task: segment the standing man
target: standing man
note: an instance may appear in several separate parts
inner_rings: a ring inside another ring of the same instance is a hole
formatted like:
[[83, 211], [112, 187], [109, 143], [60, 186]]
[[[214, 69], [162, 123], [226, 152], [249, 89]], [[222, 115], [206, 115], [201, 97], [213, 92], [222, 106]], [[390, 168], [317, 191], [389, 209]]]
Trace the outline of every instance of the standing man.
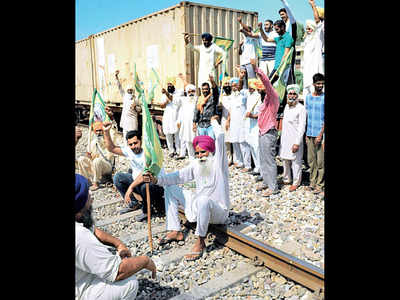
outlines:
[[225, 138], [225, 145], [227, 156], [228, 162], [228, 166], [231, 166], [233, 163], [233, 152], [232, 145], [230, 142], [229, 131], [230, 133], [230, 106], [232, 94], [231, 81], [230, 77], [225, 77], [222, 84], [223, 88], [221, 100], [218, 106], [222, 109], [221, 118], [221, 126], [224, 132]]
[[[197, 83], [198, 93], [200, 96], [200, 91], [202, 84], [208, 81], [210, 76], [217, 79], [217, 73], [216, 69], [221, 62], [226, 59], [226, 53], [223, 49], [212, 42], [213, 36], [208, 33], [203, 33], [201, 36], [203, 44], [194, 46], [190, 43], [189, 38], [189, 34], [185, 33], [184, 38], [186, 47], [190, 49], [199, 53], [199, 58], [198, 79]], [[217, 63], [216, 62], [216, 58], [220, 55], [224, 58]]]
[[251, 65], [250, 60], [256, 58], [255, 43], [259, 43], [259, 39], [258, 35], [254, 35], [252, 32], [252, 27], [247, 25], [242, 22], [241, 17], [238, 17], [238, 21], [242, 27], [239, 31], [243, 33], [244, 39], [240, 43], [239, 53], [240, 57], [240, 68], [246, 71], [243, 80], [243, 89], [248, 89], [248, 80], [252, 78], [256, 78], [256, 74], [255, 74]]
[[147, 175], [152, 182], [164, 186], [181, 184], [195, 180], [196, 184], [196, 190], [193, 196], [179, 199], [172, 197], [166, 201], [167, 211], [167, 230], [170, 231], [162, 241], [163, 244], [176, 240], [183, 240], [183, 235], [181, 228], [178, 212], [178, 204], [184, 207], [186, 218], [191, 222], [197, 222], [195, 233], [198, 237], [190, 253], [184, 256], [186, 260], [191, 261], [198, 259], [201, 257], [206, 246], [205, 239], [208, 229], [209, 224], [225, 224], [228, 218], [230, 206], [229, 189], [229, 174], [224, 142], [224, 134], [222, 129], [218, 122], [218, 116], [213, 116], [211, 120], [216, 139], [215, 140], [207, 136], [197, 136], [193, 141], [196, 153], [196, 159], [183, 169], [164, 175], [159, 174], [157, 178], [152, 176], [151, 174]]
[[[233, 147], [233, 161], [236, 168], [244, 168], [242, 171], [246, 172], [251, 170], [251, 158], [250, 147], [246, 141], [245, 115], [246, 111], [246, 94], [243, 89], [240, 89], [239, 84], [239, 78], [231, 78], [232, 93], [229, 106], [230, 107], [229, 128], [229, 134], [230, 141]], [[240, 82], [243, 82], [244, 78], [245, 71], [241, 69], [240, 76]]]
[[192, 142], [196, 135], [193, 129], [193, 120], [195, 108], [197, 100], [196, 92], [196, 88], [193, 84], [189, 84], [185, 86], [187, 96], [181, 98], [181, 107], [179, 112], [178, 123], [180, 143], [181, 143], [180, 156], [176, 159], [184, 159], [187, 151], [188, 151], [189, 159], [194, 161], [195, 157], [194, 150]]
[[137, 100], [135, 96], [133, 87], [130, 84], [127, 86], [126, 93], [123, 89], [118, 76], [119, 74], [119, 70], [116, 70], [115, 76], [120, 93], [123, 98], [123, 104], [120, 122], [119, 126], [123, 129], [123, 139], [125, 140], [126, 133], [131, 130], [138, 130], [138, 112], [140, 113], [141, 109], [141, 105], [140, 100]]
[[323, 91], [324, 85], [324, 74], [318, 73], [313, 76], [314, 92], [306, 96], [305, 102], [305, 106], [307, 113], [307, 128], [306, 133], [307, 155], [308, 164], [310, 167], [310, 185], [308, 190], [313, 191], [317, 194], [322, 193], [324, 188], [324, 150], [321, 144], [324, 133], [324, 95]]
[[268, 38], [273, 39], [279, 36], [273, 29], [273, 20], [266, 20], [264, 23], [264, 31], [261, 22], [258, 24], [260, 31], [260, 41], [262, 49], [262, 57], [259, 62], [259, 67], [267, 76], [271, 73], [273, 69], [275, 64], [275, 60], [276, 42], [268, 42]]
[[300, 87], [296, 84], [287, 86], [287, 103], [284, 110], [283, 116], [280, 151], [279, 155], [283, 161], [283, 184], [290, 184], [292, 180], [292, 174], [293, 176], [293, 182], [289, 189], [290, 192], [295, 191], [300, 186], [302, 177], [302, 171], [303, 143], [303, 139], [306, 123], [306, 109], [302, 104], [298, 102], [298, 98], [300, 91]]
[[162, 125], [163, 133], [165, 134], [170, 157], [176, 156], [179, 148], [180, 150], [179, 130], [177, 126], [178, 117], [179, 111], [181, 104], [181, 96], [183, 96], [183, 90], [176, 91], [175, 88], [176, 79], [170, 76], [167, 80], [167, 90], [164, 88], [162, 88], [161, 108], [165, 108], [163, 115]]
[[[136, 298], [139, 285], [138, 281], [134, 275], [142, 269], [146, 269], [152, 272], [152, 278], [156, 278], [156, 267], [152, 259], [147, 256], [141, 256], [133, 257], [129, 249], [120, 240], [101, 230], [94, 226], [94, 222], [91, 214], [93, 198], [89, 193], [88, 186], [88, 179], [76, 173], [75, 178], [75, 198], [74, 202], [75, 222], [75, 295], [76, 299], [123, 300], [131, 300]], [[109, 249], [109, 245], [115, 247], [118, 254], [113, 254]]]
[[219, 98], [219, 93], [218, 88], [214, 80], [214, 77], [210, 75], [209, 77], [212, 87], [212, 92], [208, 82], [204, 82], [201, 87], [202, 94], [198, 97], [194, 114], [193, 121], [193, 131], [198, 135], [208, 135], [215, 139], [214, 132], [212, 128], [211, 121], [211, 117], [217, 114], [217, 106]]
[[253, 175], [260, 175], [260, 171], [259, 142], [259, 138], [258, 117], [259, 109], [262, 103], [260, 94], [257, 89], [264, 89], [262, 82], [257, 78], [249, 80], [249, 89], [247, 93], [246, 112], [245, 117], [246, 141], [250, 148], [250, 151], [254, 161], [255, 167], [251, 173]]
[[276, 154], [277, 134], [277, 123], [276, 118], [280, 102], [279, 101], [279, 97], [268, 78], [256, 65], [256, 61], [252, 59], [252, 66], [262, 82], [266, 90], [266, 94], [259, 109], [258, 117], [259, 137], [260, 172], [263, 179], [263, 184], [256, 189], [260, 191], [266, 189], [261, 196], [268, 197], [279, 192], [277, 181], [277, 166], [275, 158]]

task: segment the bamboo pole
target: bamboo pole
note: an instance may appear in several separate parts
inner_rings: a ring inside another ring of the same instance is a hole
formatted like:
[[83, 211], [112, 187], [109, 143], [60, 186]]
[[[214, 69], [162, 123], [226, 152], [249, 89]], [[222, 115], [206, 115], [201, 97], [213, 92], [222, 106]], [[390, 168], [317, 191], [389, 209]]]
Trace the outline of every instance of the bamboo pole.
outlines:
[[150, 248], [151, 252], [153, 252], [153, 243], [152, 238], [151, 221], [151, 215], [150, 198], [149, 184], [150, 183], [146, 182], [146, 189], [147, 207], [147, 214], [148, 232]]

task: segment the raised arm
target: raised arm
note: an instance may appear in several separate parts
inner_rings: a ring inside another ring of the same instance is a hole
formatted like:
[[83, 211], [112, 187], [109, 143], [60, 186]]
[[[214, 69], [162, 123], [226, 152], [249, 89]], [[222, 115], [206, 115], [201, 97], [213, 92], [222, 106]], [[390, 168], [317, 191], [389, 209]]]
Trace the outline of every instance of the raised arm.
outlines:
[[287, 2], [287, 0], [281, 0], [286, 10], [290, 20], [291, 25], [292, 24], [296, 23], [296, 20]]
[[119, 70], [116, 70], [115, 75], [115, 76], [117, 83], [118, 88], [121, 95], [123, 97], [125, 92], [124, 91], [121, 84], [118, 76], [119, 74]]
[[114, 145], [114, 144], [110, 135], [110, 130], [112, 126], [112, 122], [105, 122], [103, 123], [104, 131], [104, 139], [107, 150], [114, 154], [124, 156], [124, 155], [120, 147]]
[[267, 76], [263, 73], [263, 71], [256, 66], [256, 60], [254, 59], [252, 59], [250, 60], [253, 67], [254, 72], [258, 75], [263, 84], [266, 89], [266, 95], [264, 99], [279, 99], [279, 96], [273, 87], [270, 81]]
[[309, 4], [310, 4], [312, 8], [315, 21], [317, 24], [321, 21], [320, 20], [317, 8], [315, 4], [315, 1], [313, 0], [309, 0]]

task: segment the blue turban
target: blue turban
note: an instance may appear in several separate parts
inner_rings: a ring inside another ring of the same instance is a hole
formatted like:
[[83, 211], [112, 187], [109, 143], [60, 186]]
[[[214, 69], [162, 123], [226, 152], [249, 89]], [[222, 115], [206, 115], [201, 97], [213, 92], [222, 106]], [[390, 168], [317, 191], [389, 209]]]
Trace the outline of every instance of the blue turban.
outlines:
[[85, 205], [88, 199], [89, 192], [89, 187], [88, 180], [83, 176], [79, 174], [75, 174], [75, 214], [79, 212]]
[[232, 77], [230, 80], [230, 84], [235, 83], [237, 83], [238, 85], [239, 81], [239, 78], [237, 77]]
[[206, 39], [208, 41], [212, 41], [213, 37], [210, 33], [203, 33], [201, 36], [202, 40], [203, 38]]

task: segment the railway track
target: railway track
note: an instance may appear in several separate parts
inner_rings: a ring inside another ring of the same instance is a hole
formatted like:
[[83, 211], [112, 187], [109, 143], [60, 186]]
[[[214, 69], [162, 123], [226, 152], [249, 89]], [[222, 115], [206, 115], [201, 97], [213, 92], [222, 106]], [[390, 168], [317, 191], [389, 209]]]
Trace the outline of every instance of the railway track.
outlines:
[[[246, 285], [250, 277], [269, 270], [280, 274], [287, 280], [304, 287], [323, 298], [324, 290], [324, 271], [308, 263], [258, 241], [242, 233], [251, 224], [245, 224], [234, 226], [210, 225], [207, 243], [207, 255], [217, 257], [234, 257], [232, 264], [217, 264], [213, 265], [209, 262], [201, 266], [200, 270], [192, 270], [198, 263], [203, 264], [202, 258], [196, 262], [185, 262], [182, 257], [189, 252], [195, 238], [194, 233], [195, 224], [187, 222], [183, 210], [178, 210], [182, 222], [185, 226], [185, 242], [173, 242], [174, 248], [158, 246], [158, 240], [166, 234], [165, 225], [165, 218], [152, 218], [152, 232], [154, 249], [151, 253], [148, 242], [147, 222], [135, 222], [133, 217], [141, 212], [136, 211], [121, 215], [117, 214], [122, 205], [115, 190], [115, 197], [109, 200], [99, 202], [95, 200], [93, 207], [94, 216], [98, 227], [120, 238], [130, 249], [133, 255], [149, 255], [154, 260], [161, 274], [157, 280], [151, 280], [149, 272], [143, 270], [136, 275], [143, 288], [139, 291], [137, 299], [206, 299], [238, 285]], [[116, 212], [111, 216], [102, 216], [101, 211], [107, 206]], [[181, 279], [187, 284], [182, 286], [173, 278], [181, 273]], [[214, 275], [207, 278], [209, 269], [217, 270]], [[281, 299], [278, 294], [276, 299]]]

